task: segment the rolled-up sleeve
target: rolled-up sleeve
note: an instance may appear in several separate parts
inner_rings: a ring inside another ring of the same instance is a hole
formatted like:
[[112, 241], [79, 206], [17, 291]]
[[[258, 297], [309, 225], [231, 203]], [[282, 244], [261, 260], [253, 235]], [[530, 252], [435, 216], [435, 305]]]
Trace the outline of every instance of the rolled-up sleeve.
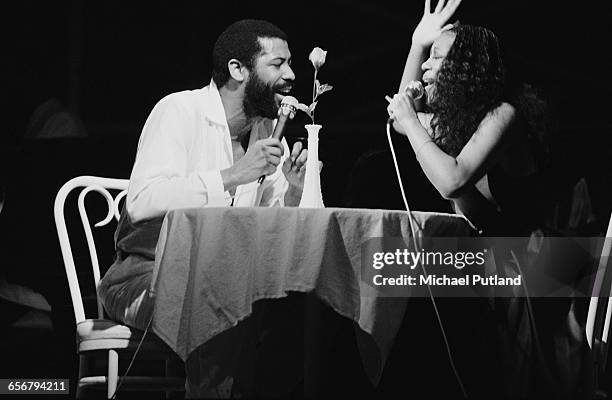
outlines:
[[221, 175], [220, 170], [212, 170], [207, 172], [201, 173], [201, 177], [205, 185], [208, 190], [208, 200], [207, 205], [212, 206], [220, 206], [225, 204], [225, 196], [224, 187]]
[[135, 163], [131, 175], [126, 204], [128, 213], [134, 222], [163, 215], [170, 209], [193, 207], [200, 207], [206, 205], [222, 205], [224, 197], [224, 190], [220, 170], [196, 171], [188, 171], [188, 156], [192, 148], [192, 138], [190, 134], [195, 128], [189, 124], [194, 124], [195, 118], [171, 95], [164, 98], [155, 106], [145, 124], [140, 139]]

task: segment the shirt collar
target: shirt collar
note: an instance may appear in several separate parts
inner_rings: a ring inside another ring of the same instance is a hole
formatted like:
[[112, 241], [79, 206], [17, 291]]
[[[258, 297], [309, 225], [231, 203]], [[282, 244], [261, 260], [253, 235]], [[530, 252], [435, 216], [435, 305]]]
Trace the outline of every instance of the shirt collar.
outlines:
[[[210, 121], [224, 127], [229, 131], [229, 128], [226, 117], [225, 110], [222, 103], [219, 91], [214, 81], [211, 79], [210, 84], [202, 89], [204, 97], [204, 116]], [[263, 122], [268, 132], [271, 132], [276, 125], [277, 119], [272, 120], [264, 119]]]
[[210, 84], [204, 88], [204, 114], [206, 118], [210, 121], [228, 128], [228, 126], [225, 111], [221, 99], [219, 91], [214, 81], [213, 82], [212, 78]]

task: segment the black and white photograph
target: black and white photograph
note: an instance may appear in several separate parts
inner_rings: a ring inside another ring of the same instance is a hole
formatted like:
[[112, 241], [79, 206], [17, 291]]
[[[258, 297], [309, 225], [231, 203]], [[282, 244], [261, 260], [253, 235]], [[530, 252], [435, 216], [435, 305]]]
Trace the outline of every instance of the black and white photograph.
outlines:
[[604, 2], [442, 0], [131, 2], [40, 1], [26, 0], [5, 6], [2, 87], [3, 131], [0, 138], [0, 397], [200, 399], [318, 399], [322, 398], [415, 399], [612, 399], [612, 362], [608, 364], [612, 297], [612, 6]]

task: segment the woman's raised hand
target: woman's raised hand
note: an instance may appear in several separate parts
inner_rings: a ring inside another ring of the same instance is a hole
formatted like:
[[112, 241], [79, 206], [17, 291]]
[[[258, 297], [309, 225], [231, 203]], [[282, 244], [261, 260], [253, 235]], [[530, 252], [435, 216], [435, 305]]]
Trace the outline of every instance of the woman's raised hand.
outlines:
[[431, 0], [425, 0], [424, 12], [423, 17], [415, 29], [412, 36], [412, 43], [424, 47], [429, 47], [442, 32], [452, 27], [452, 24], [446, 24], [449, 19], [450, 19], [462, 0], [438, 0], [434, 11], [431, 13]]

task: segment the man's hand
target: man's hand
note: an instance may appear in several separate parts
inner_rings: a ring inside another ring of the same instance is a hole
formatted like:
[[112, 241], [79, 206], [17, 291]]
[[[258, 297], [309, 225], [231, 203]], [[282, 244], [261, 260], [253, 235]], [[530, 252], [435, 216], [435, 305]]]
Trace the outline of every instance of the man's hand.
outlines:
[[277, 138], [265, 138], [257, 141], [248, 147], [247, 151], [243, 157], [230, 167], [220, 172], [224, 183], [225, 190], [229, 190], [239, 185], [245, 184], [254, 181], [263, 175], [268, 175], [274, 173], [279, 164], [284, 151], [282, 144]]
[[[307, 149], [302, 150], [302, 142], [296, 142], [293, 147], [293, 150], [290, 157], [287, 158], [283, 164], [282, 170], [286, 178], [289, 183], [289, 187], [285, 195], [285, 206], [298, 206], [302, 196], [303, 189], [306, 170], [306, 163], [308, 155]], [[319, 172], [321, 171], [323, 164], [320, 160], [319, 163]]]
[[291, 156], [286, 159], [282, 166], [282, 170], [290, 186], [301, 190], [303, 187], [308, 153], [307, 149], [302, 150], [302, 143], [298, 141], [294, 143], [294, 144]]
[[413, 32], [412, 41], [413, 45], [425, 47], [430, 47], [440, 34], [454, 25], [450, 24], [445, 25], [447, 21], [451, 18], [453, 14], [461, 2], [461, 0], [448, 0], [447, 5], [445, 0], [438, 0], [434, 11], [431, 13], [431, 0], [425, 0], [424, 14], [421, 20]]

